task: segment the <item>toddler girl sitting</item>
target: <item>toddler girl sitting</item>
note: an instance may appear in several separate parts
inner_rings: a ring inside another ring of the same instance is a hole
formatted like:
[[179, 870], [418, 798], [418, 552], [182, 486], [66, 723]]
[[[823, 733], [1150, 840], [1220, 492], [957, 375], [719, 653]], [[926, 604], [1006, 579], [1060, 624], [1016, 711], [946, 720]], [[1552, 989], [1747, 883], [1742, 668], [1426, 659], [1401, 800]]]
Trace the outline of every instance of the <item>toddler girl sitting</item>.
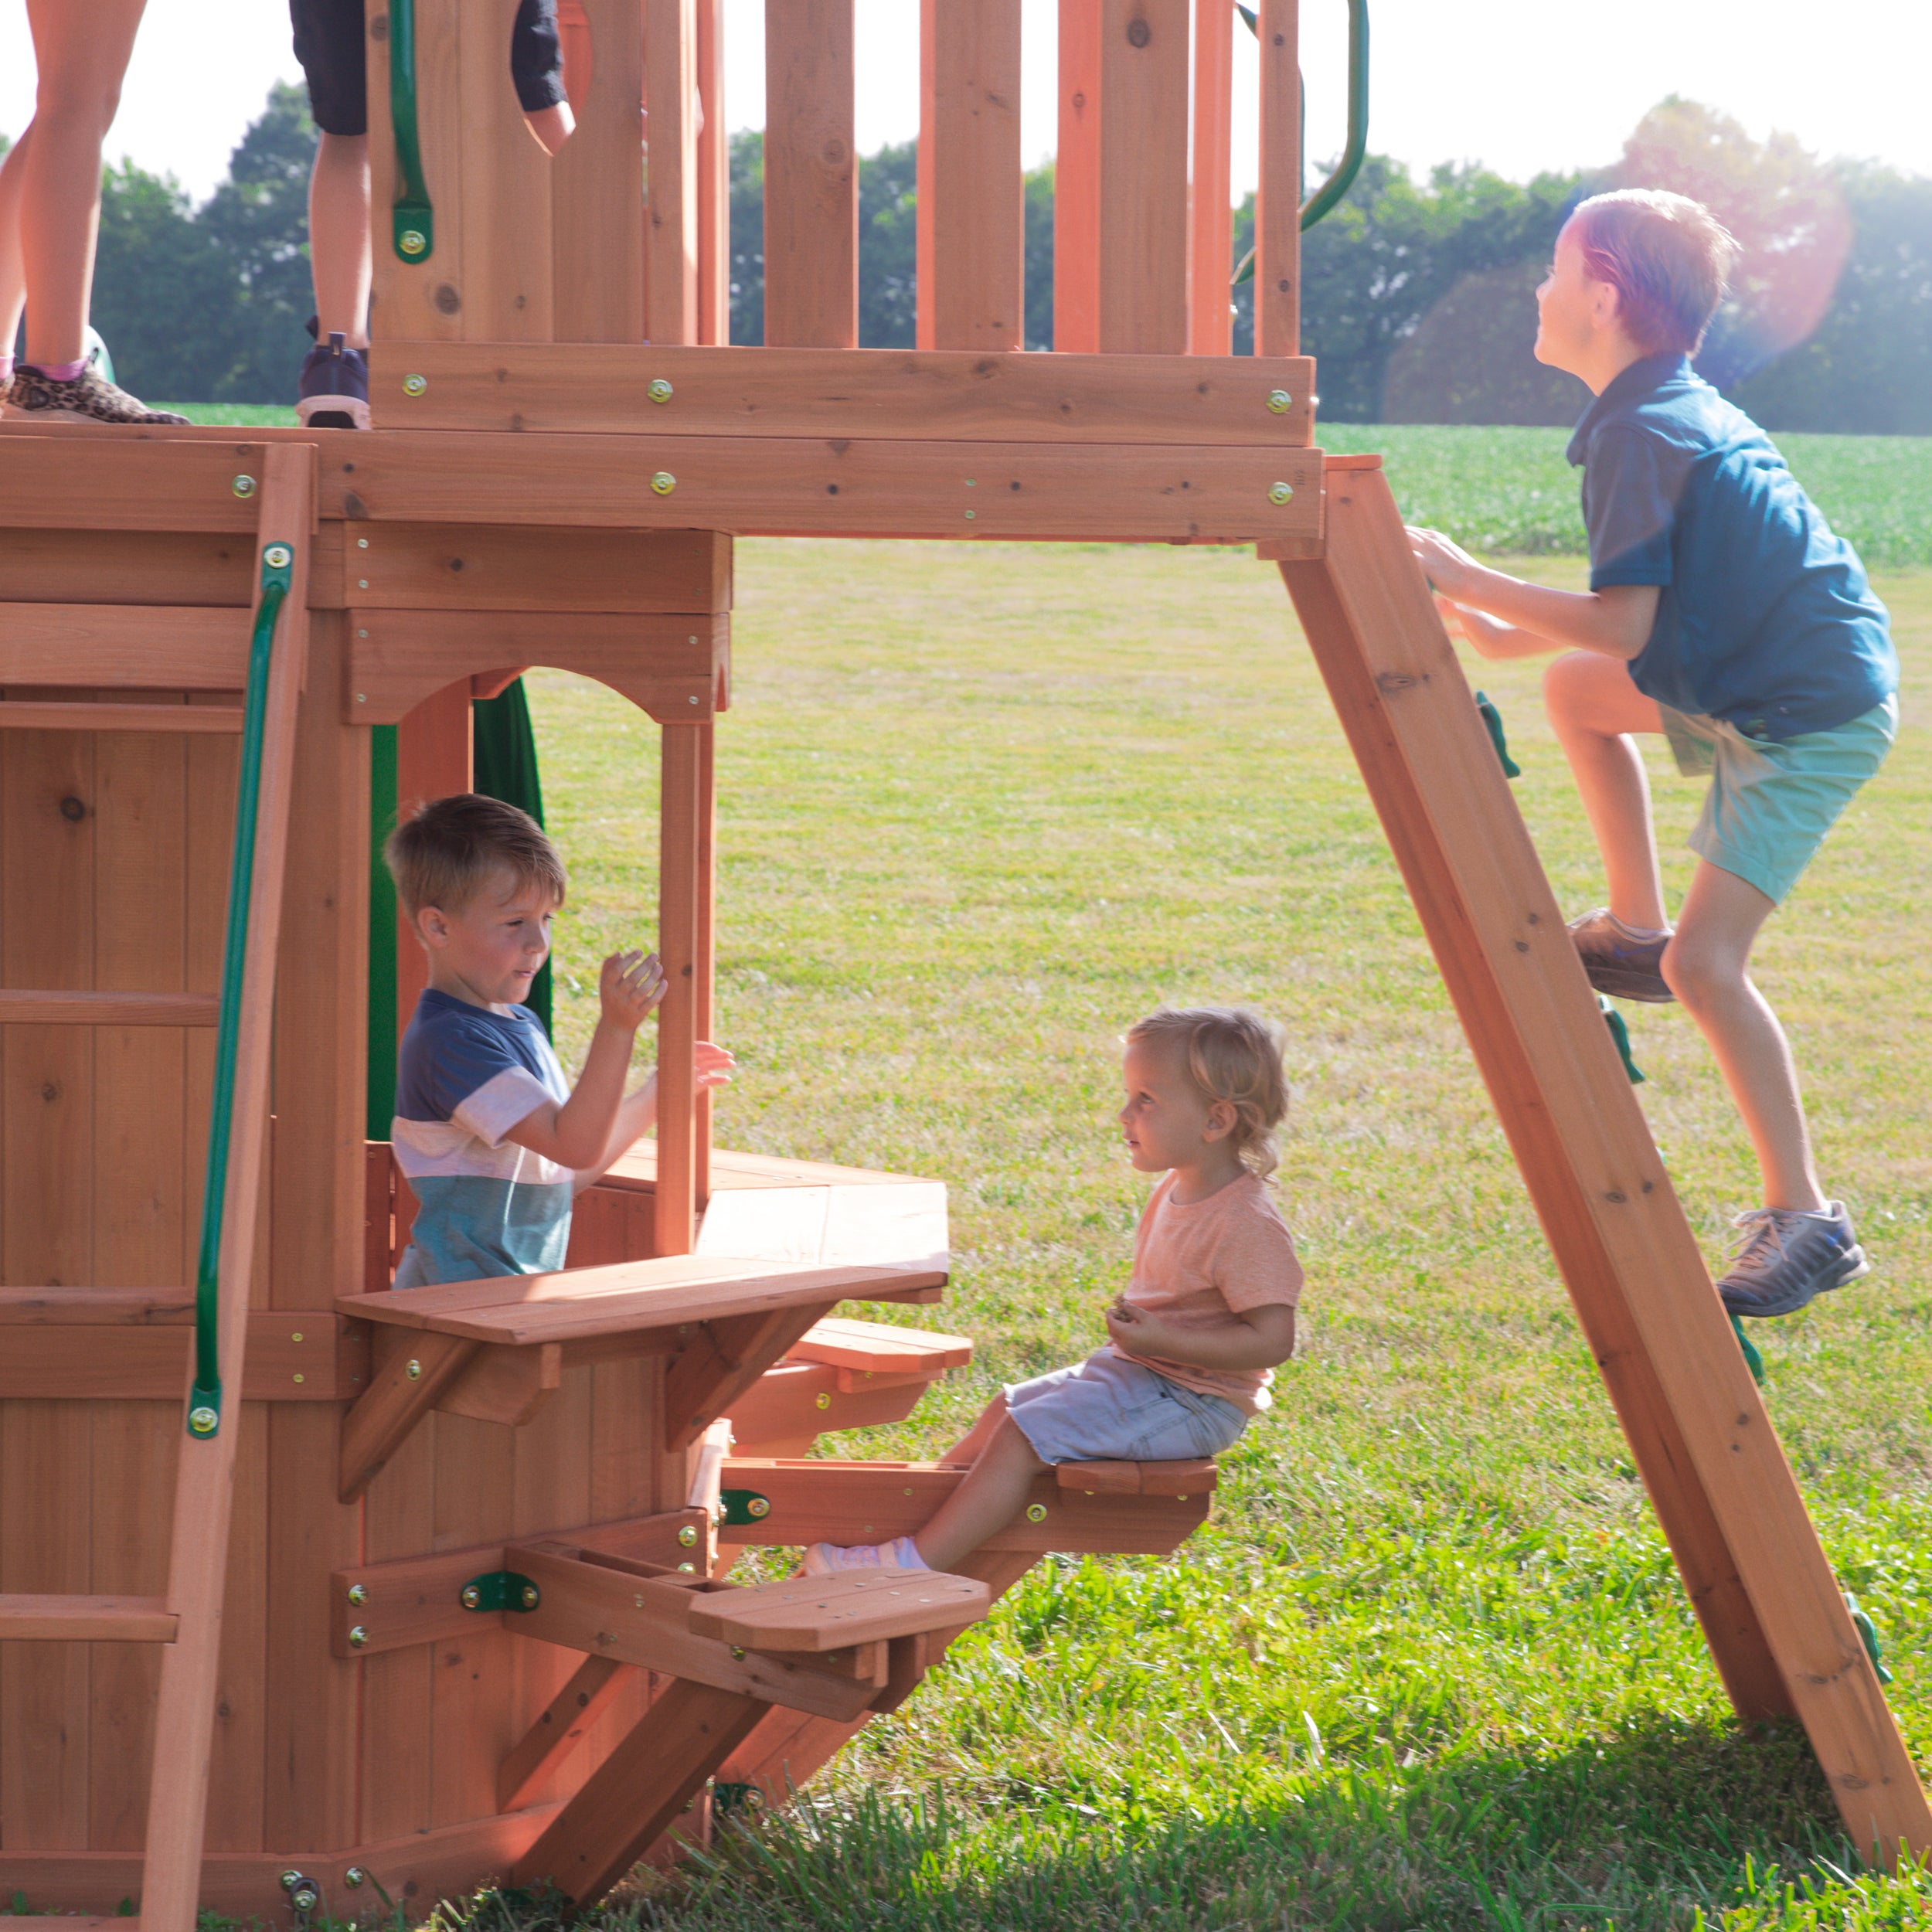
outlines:
[[1110, 1344], [1081, 1362], [1006, 1388], [944, 1460], [971, 1465], [964, 1480], [921, 1531], [879, 1546], [813, 1545], [805, 1553], [804, 1573], [818, 1575], [869, 1566], [949, 1570], [1017, 1516], [1038, 1474], [1061, 1462], [1211, 1458], [1237, 1440], [1250, 1417], [1268, 1406], [1272, 1369], [1292, 1355], [1302, 1273], [1289, 1230], [1264, 1183], [1278, 1163], [1272, 1131], [1286, 1112], [1287, 1092], [1276, 1028], [1244, 1009], [1158, 1010], [1128, 1033], [1123, 1068], [1127, 1098], [1118, 1117], [1135, 1169], [1164, 1175], [1141, 1215], [1130, 1284], [1106, 1315]]

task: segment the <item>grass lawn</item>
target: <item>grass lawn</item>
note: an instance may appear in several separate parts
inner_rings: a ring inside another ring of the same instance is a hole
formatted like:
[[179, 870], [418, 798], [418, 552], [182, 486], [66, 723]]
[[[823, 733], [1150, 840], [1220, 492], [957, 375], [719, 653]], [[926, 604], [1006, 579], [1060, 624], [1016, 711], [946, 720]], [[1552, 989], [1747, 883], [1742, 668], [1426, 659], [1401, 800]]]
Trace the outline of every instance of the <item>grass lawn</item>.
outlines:
[[[797, 1927], [1462, 1929], [1900, 1928], [1932, 1924], [1932, 1878], [1863, 1874], [1801, 1740], [1736, 1727], [1275, 573], [1233, 550], [748, 542], [740, 546], [733, 711], [720, 727], [720, 1032], [743, 1066], [719, 1123], [724, 1145], [938, 1176], [950, 1183], [957, 1267], [942, 1322], [974, 1335], [978, 1355], [902, 1427], [827, 1440], [830, 1453], [920, 1456], [942, 1447], [997, 1386], [1094, 1347], [1144, 1194], [1115, 1141], [1117, 1034], [1156, 1002], [1250, 1001], [1285, 1022], [1298, 1101], [1281, 1182], [1309, 1271], [1302, 1354], [1280, 1375], [1277, 1406], [1230, 1455], [1214, 1520], [1175, 1558], [1052, 1561], [1032, 1573], [897, 1716], [876, 1723], [793, 1811], [610, 1916], [708, 1932]], [[1876, 1265], [1872, 1280], [1760, 1334], [1775, 1417], [1833, 1560], [1885, 1633], [1894, 1704], [1921, 1766], [1932, 1770], [1932, 1434], [1925, 1400], [1932, 1306], [1932, 987], [1921, 896], [1932, 849], [1932, 574], [1886, 579], [1908, 668], [1902, 742], [1762, 943], [1760, 978], [1794, 1033], [1830, 1185], [1852, 1202]], [[550, 816], [576, 879], [560, 938], [560, 1022], [567, 1061], [586, 1039], [597, 957], [652, 927], [656, 730], [607, 691], [547, 672], [532, 679]], [[1646, 1110], [1712, 1254], [1754, 1190], [1750, 1151], [1692, 1025], [1675, 1009], [1631, 1009]], [[1600, 896], [1586, 829], [1526, 667], [1484, 667], [1525, 772], [1516, 792], [1566, 908]], [[1654, 760], [1661, 827], [1679, 884], [1699, 789]], [[1413, 502], [1435, 487], [1396, 433], [1382, 432]], [[1573, 584], [1580, 566], [1558, 557], [1533, 567]]]

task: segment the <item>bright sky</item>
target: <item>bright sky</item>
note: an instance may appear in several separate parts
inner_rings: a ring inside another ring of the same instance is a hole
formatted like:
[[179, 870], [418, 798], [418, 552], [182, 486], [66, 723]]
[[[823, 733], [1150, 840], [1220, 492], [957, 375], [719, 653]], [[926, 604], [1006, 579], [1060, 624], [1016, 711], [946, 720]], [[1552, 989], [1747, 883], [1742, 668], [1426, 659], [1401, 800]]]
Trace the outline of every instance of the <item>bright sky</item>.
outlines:
[[[1611, 161], [1643, 111], [1674, 91], [1737, 117], [1755, 136], [1786, 129], [1821, 155], [1871, 157], [1911, 172], [1932, 174], [1932, 116], [1924, 107], [1925, 77], [1932, 66], [1932, 7], [1910, 0], [1621, 0], [1601, 9], [1566, 0], [1374, 0], [1371, 145], [1422, 170], [1441, 159], [1479, 160], [1510, 177]], [[193, 196], [202, 198], [225, 172], [229, 153], [277, 77], [298, 79], [281, 0], [151, 0], [107, 152], [177, 176]], [[917, 131], [916, 0], [859, 0], [859, 143], [862, 153]], [[1311, 162], [1338, 149], [1343, 126], [1344, 0], [1303, 0]], [[1052, 150], [1055, 0], [1023, 0], [1026, 39], [1022, 136], [1029, 162]], [[762, 0], [727, 0], [727, 117], [734, 128], [762, 120]], [[33, 60], [21, 0], [0, 0], [0, 131], [17, 134], [32, 111]], [[1252, 116], [1234, 161], [1237, 193], [1253, 182]], [[1252, 56], [1249, 36], [1236, 32], [1237, 58]], [[1614, 43], [1598, 26], [1614, 21]]]

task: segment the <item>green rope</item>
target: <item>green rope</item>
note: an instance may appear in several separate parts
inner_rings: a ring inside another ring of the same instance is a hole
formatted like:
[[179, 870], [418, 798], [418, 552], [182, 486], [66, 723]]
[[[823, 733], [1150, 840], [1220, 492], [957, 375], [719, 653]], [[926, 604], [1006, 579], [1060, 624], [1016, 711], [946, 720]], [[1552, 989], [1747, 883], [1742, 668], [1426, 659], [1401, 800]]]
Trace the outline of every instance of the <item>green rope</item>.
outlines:
[[1521, 769], [1509, 754], [1502, 721], [1498, 708], [1484, 691], [1478, 690], [1474, 693], [1476, 706], [1486, 727], [1506, 779], [1515, 780], [1521, 775]]
[[1766, 1378], [1763, 1359], [1759, 1351], [1748, 1338], [1738, 1317], [1733, 1315], [1730, 1317], [1730, 1324], [1747, 1366], [1757, 1385], [1760, 1387], [1765, 1386]]
[[1845, 1607], [1862, 1642], [1880, 1684], [1887, 1685], [1893, 1681], [1892, 1672], [1883, 1663], [1879, 1634], [1871, 1617], [1861, 1607], [1851, 1592], [1842, 1592]]
[[187, 1416], [187, 1430], [196, 1438], [212, 1437], [219, 1427], [223, 1396], [219, 1363], [219, 1259], [233, 1121], [233, 1093], [258, 817], [268, 686], [277, 617], [291, 584], [293, 554], [290, 546], [276, 542], [262, 550], [260, 595], [250, 642], [218, 1025], [201, 1236], [196, 1277], [195, 1372]]
[[1645, 1083], [1646, 1077], [1634, 1063], [1628, 1026], [1621, 1014], [1616, 1010], [1607, 997], [1599, 993], [1597, 1000], [1631, 1085]]

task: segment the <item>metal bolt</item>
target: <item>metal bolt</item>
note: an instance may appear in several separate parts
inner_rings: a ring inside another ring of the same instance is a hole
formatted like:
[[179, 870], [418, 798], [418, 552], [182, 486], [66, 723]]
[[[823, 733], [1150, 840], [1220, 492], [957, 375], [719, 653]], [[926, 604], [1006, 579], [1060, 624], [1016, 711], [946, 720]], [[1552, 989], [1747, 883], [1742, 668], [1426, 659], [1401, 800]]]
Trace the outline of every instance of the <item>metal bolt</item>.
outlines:
[[369, 540], [365, 536], [357, 539], [358, 547], [366, 549], [369, 547]]
[[1286, 481], [1277, 481], [1271, 485], [1268, 492], [1269, 500], [1277, 505], [1284, 505], [1291, 500], [1294, 494], [1293, 486]]
[[1292, 396], [1286, 389], [1276, 389], [1270, 392], [1266, 405], [1271, 412], [1278, 414], [1287, 413], [1292, 406]]
[[298, 1344], [303, 1342], [304, 1338], [302, 1332], [296, 1332], [292, 1334], [291, 1337], [291, 1342]]
[[301, 1384], [304, 1382], [304, 1376], [300, 1372], [297, 1372], [293, 1375], [293, 1382], [297, 1384]]
[[1029, 1505], [1026, 1512], [1026, 1518], [1030, 1522], [1036, 1524], [1045, 1521], [1048, 1512], [1046, 1505], [1036, 1502]]
[[647, 395], [652, 403], [660, 404], [666, 403], [672, 399], [674, 387], [668, 379], [659, 378], [651, 380], [648, 385]]
[[524, 1611], [531, 1611], [537, 1607], [540, 1601], [540, 1591], [534, 1583], [527, 1583], [521, 1589], [519, 1600]]
[[651, 485], [655, 493], [662, 495], [669, 495], [676, 488], [676, 479], [671, 472], [661, 471], [653, 474]]
[[692, 634], [688, 636], [687, 642], [692, 645], [696, 645], [699, 641], [696, 634]]
[[292, 1889], [297, 1886], [304, 1883], [304, 1876], [298, 1869], [291, 1869], [284, 1872], [281, 1876], [279, 1882], [284, 1890]]
[[968, 509], [964, 513], [964, 516], [967, 520], [976, 520], [976, 512]]
[[911, 1487], [906, 1487], [903, 1491], [903, 1494], [908, 1497], [911, 1497], [914, 1492]]
[[831, 1396], [829, 1392], [821, 1392], [815, 1396], [815, 1406], [821, 1410], [828, 1410], [831, 1405]]
[[190, 1412], [188, 1420], [189, 1430], [198, 1436], [206, 1437], [214, 1434], [218, 1426], [219, 1418], [217, 1412], [212, 1407], [200, 1406]]
[[292, 552], [287, 546], [277, 543], [269, 546], [264, 553], [264, 563], [270, 568], [279, 570], [287, 566], [292, 561]]
[[369, 587], [368, 580], [363, 579], [358, 579], [358, 588], [366, 590]]
[[313, 1911], [320, 1902], [320, 1889], [311, 1881], [305, 1881], [292, 1889], [289, 1894], [291, 1905], [298, 1913], [305, 1913]]
[[419, 396], [427, 391], [427, 379], [420, 373], [405, 374], [402, 386], [405, 394], [412, 397]]
[[695, 1565], [689, 1561], [679, 1563], [676, 1567], [680, 1573], [695, 1573]]
[[368, 1593], [366, 1587], [363, 1583], [358, 1583], [351, 1585], [347, 1590], [347, 1600], [352, 1606], [361, 1607], [368, 1602]]
[[681, 1546], [689, 1548], [696, 1544], [698, 1533], [696, 1525], [687, 1523], [680, 1526], [678, 1533], [678, 1540]]
[[368, 1632], [364, 1626], [358, 1624], [352, 1627], [348, 1634], [348, 1641], [352, 1648], [360, 1648], [365, 1645], [368, 1641]]
[[462, 1607], [467, 1610], [474, 1611], [478, 1608], [481, 1601], [481, 1591], [475, 1584], [466, 1585], [461, 1590], [459, 1600]]
[[761, 1519], [768, 1515], [771, 1506], [768, 1499], [762, 1496], [753, 1496], [747, 1505], [747, 1513], [755, 1520]]
[[[360, 692], [355, 694], [355, 702], [360, 704], [367, 702], [366, 694]], [[363, 635], [366, 636], [366, 632], [363, 632]]]
[[239, 474], [233, 478], [231, 487], [233, 495], [238, 498], [246, 498], [253, 495], [257, 488], [256, 478], [250, 475]]
[[405, 255], [413, 257], [423, 254], [427, 245], [425, 236], [418, 230], [410, 229], [403, 230], [397, 238], [398, 247]]
[[366, 1882], [368, 1875], [363, 1868], [352, 1865], [344, 1871], [343, 1878], [345, 1885], [352, 1889], [359, 1889]]
[[419, 1359], [411, 1358], [406, 1363], [405, 1373], [407, 1379], [413, 1380], [420, 1379], [422, 1374], [422, 1366]]
[[734, 1645], [730, 1647], [730, 1654], [734, 1661], [743, 1662], [747, 1654], [744, 1647]]
[[688, 702], [691, 706], [695, 706], [699, 704], [700, 701], [698, 696], [693, 695], [689, 697]]

